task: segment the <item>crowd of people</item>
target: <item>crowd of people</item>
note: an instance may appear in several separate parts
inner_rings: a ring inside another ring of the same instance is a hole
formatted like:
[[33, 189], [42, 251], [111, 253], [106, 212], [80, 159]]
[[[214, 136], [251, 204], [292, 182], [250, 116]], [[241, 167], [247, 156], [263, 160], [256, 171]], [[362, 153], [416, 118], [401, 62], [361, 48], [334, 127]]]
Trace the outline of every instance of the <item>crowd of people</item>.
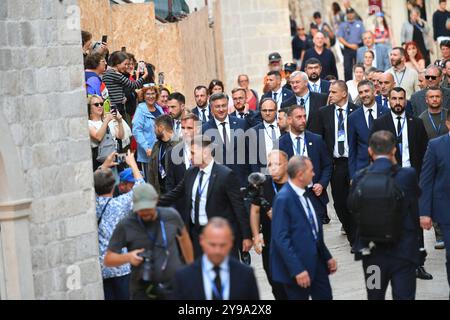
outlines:
[[[237, 77], [236, 87], [227, 92], [222, 81], [216, 79], [193, 87], [195, 106], [188, 106], [183, 93], [175, 91], [160, 77], [155, 84], [155, 66], [137, 59], [125, 49], [110, 53], [106, 42], [93, 42], [90, 32], [82, 31], [86, 85], [99, 236], [100, 259], [106, 299], [182, 299], [195, 300], [260, 299], [255, 276], [250, 266], [250, 249], [262, 255], [263, 266], [275, 299], [333, 299], [329, 275], [338, 272], [338, 265], [325, 244], [323, 226], [330, 222], [327, 207], [330, 197], [355, 260], [362, 260], [366, 279], [373, 264], [380, 267], [381, 287], [367, 285], [368, 299], [384, 299], [387, 286], [391, 283], [394, 299], [415, 299], [417, 278], [430, 281], [433, 277], [425, 270], [426, 254], [422, 229], [434, 228], [436, 239], [435, 249], [447, 249], [447, 272], [450, 286], [450, 219], [447, 193], [450, 189], [450, 125], [448, 76], [450, 71], [450, 26], [442, 27], [446, 1], [441, 1], [433, 23], [435, 40], [439, 42], [441, 57], [431, 64], [429, 51], [434, 44], [427, 42], [429, 30], [418, 5], [410, 8], [410, 19], [402, 29], [402, 46], [395, 46], [383, 13], [378, 11], [374, 30], [367, 30], [348, 0], [344, 1], [345, 14], [335, 2], [329, 25], [317, 11], [308, 36], [300, 26], [293, 40], [293, 61], [284, 65], [278, 52], [270, 53], [262, 93], [251, 87], [249, 75], [242, 74]], [[383, 232], [385, 225], [366, 214], [378, 210], [399, 217], [390, 231]], [[346, 81], [339, 79], [335, 57], [336, 47], [342, 47]]]

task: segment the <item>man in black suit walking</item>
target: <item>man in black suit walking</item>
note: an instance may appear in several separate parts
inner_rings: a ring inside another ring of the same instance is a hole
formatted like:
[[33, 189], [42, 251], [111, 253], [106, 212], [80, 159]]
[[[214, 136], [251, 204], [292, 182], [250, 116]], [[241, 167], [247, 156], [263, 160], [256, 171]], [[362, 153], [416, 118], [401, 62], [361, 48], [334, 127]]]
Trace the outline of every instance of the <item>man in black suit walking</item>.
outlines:
[[349, 149], [347, 124], [348, 116], [359, 107], [349, 102], [348, 88], [345, 82], [339, 79], [331, 85], [329, 99], [331, 104], [320, 109], [320, 124], [321, 134], [326, 144], [328, 153], [333, 160], [333, 172], [331, 178], [331, 186], [334, 205], [337, 215], [342, 225], [342, 230], [347, 236], [350, 245], [353, 245], [355, 230], [355, 224], [347, 205], [347, 199], [349, 194], [350, 178], [348, 164], [348, 157]]
[[[419, 179], [423, 161], [428, 143], [428, 136], [422, 120], [413, 116], [407, 115], [405, 111], [406, 105], [406, 91], [400, 87], [394, 87], [389, 94], [389, 103], [392, 111], [375, 120], [371, 131], [371, 135], [376, 132], [384, 130], [389, 131], [396, 137], [397, 145], [397, 150], [395, 156], [399, 166], [405, 168], [410, 167], [414, 168]], [[424, 267], [426, 254], [423, 237], [423, 231], [420, 234], [421, 249], [421, 263], [417, 270], [417, 277], [424, 280], [432, 280], [432, 275], [426, 272]]]
[[176, 188], [161, 197], [158, 203], [162, 206], [169, 206], [175, 203], [181, 197], [185, 197], [185, 207], [188, 213], [187, 219], [185, 223], [188, 228], [193, 244], [195, 257], [199, 257], [202, 254], [199, 242], [199, 237], [204, 227], [212, 217], [220, 216], [227, 219], [231, 224], [235, 237], [235, 244], [231, 254], [238, 258], [238, 240], [242, 240], [242, 252], [248, 252], [252, 246], [252, 239], [249, 221], [249, 215], [245, 209], [243, 199], [240, 193], [238, 178], [232, 170], [223, 165], [217, 164], [212, 156], [212, 152], [211, 139], [207, 136], [196, 136], [191, 143], [191, 160], [193, 166], [186, 171], [183, 181], [178, 184]]
[[271, 98], [276, 101], [278, 110], [280, 108], [283, 102], [290, 98], [294, 95], [292, 91], [286, 88], [282, 87], [282, 77], [280, 71], [270, 71], [267, 75], [267, 85], [270, 90], [262, 96], [262, 99]]
[[193, 108], [192, 111], [202, 122], [202, 123], [206, 123], [207, 122], [213, 118], [210, 108], [208, 105], [208, 89], [204, 86], [197, 86], [194, 90], [194, 95], [196, 103], [196, 107]]
[[249, 127], [253, 127], [257, 125], [262, 121], [260, 113], [252, 110], [248, 110], [247, 103], [246, 104], [247, 98], [246, 89], [240, 87], [232, 89], [232, 96], [234, 107], [236, 110], [229, 115], [235, 117], [242, 119], [246, 121]]
[[319, 109], [327, 104], [328, 95], [312, 92], [311, 93], [308, 87], [309, 81], [308, 75], [305, 73], [300, 71], [296, 71], [291, 75], [290, 80], [291, 85], [295, 95], [282, 103], [281, 107], [282, 109], [296, 105], [301, 105], [305, 106], [307, 119], [307, 129], [315, 133], [320, 134], [319, 129], [318, 119], [319, 115]]
[[179, 300], [259, 300], [259, 293], [254, 273], [252, 269], [229, 256], [230, 251], [233, 245], [233, 233], [228, 221], [222, 218], [215, 217], [210, 220], [204, 229], [200, 237], [200, 243], [204, 253], [201, 258], [199, 258], [191, 265], [179, 270], [176, 274], [174, 280], [174, 299]]

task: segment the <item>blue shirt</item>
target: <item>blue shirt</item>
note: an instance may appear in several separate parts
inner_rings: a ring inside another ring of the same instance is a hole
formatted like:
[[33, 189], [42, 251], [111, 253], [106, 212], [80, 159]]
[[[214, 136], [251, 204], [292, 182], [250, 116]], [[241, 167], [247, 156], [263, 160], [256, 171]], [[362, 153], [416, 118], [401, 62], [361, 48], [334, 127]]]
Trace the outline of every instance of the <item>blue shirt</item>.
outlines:
[[340, 24], [337, 34], [337, 37], [341, 37], [351, 44], [358, 44], [362, 43], [362, 35], [365, 31], [365, 28], [363, 23], [359, 20], [354, 20], [356, 21], [349, 22], [347, 21]]
[[[202, 275], [205, 294], [206, 300], [212, 300], [213, 283], [216, 276], [214, 269], [213, 271], [214, 266], [209, 260], [206, 255], [202, 255]], [[229, 300], [230, 292], [230, 276], [229, 261], [229, 257], [226, 257], [220, 265], [220, 276], [222, 285], [223, 295], [223, 300]]]
[[[126, 264], [118, 267], [109, 268], [104, 266], [104, 258], [113, 232], [120, 221], [132, 211], [133, 200], [132, 202], [133, 194], [133, 190], [116, 198], [98, 197], [96, 199], [96, 212], [97, 220], [99, 220], [102, 212], [109, 199], [111, 199], [108, 204], [101, 218], [101, 221], [98, 228], [99, 246], [99, 255], [103, 279], [118, 277], [126, 275], [131, 272], [130, 265]], [[133, 188], [141, 184], [145, 183], [143, 179], [137, 179]], [[122, 253], [126, 253], [125, 249]]]

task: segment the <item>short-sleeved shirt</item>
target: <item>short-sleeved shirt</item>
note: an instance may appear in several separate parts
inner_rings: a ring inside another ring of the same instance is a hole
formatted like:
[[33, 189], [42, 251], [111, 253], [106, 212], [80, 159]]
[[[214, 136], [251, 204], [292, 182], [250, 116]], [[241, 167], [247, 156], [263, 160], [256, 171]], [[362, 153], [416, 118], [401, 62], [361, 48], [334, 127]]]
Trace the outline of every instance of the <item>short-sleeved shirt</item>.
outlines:
[[340, 24], [337, 35], [339, 37], [341, 37], [351, 44], [357, 44], [359, 45], [362, 41], [362, 34], [365, 32], [365, 28], [363, 23], [359, 20], [354, 20], [356, 21], [349, 22], [347, 21]]
[[[109, 251], [120, 254], [122, 253], [122, 248], [127, 248], [128, 252], [143, 248], [153, 253], [154, 261], [154, 276], [152, 280], [157, 283], [163, 283], [167, 284], [174, 276], [176, 271], [183, 266], [177, 244], [177, 240], [176, 236], [181, 234], [184, 224], [180, 216], [176, 210], [172, 208], [158, 208], [157, 209], [158, 218], [154, 221], [141, 223], [137, 213], [131, 213], [118, 224], [111, 238], [108, 248]], [[142, 281], [142, 268], [143, 264], [137, 267], [131, 266], [131, 274], [130, 289], [131, 297], [142, 296], [149, 284]], [[164, 246], [160, 220], [163, 222], [167, 240], [167, 249]], [[166, 269], [162, 271], [162, 267], [166, 259], [166, 249], [169, 252]], [[157, 239], [154, 244], [150, 239], [154, 237]]]

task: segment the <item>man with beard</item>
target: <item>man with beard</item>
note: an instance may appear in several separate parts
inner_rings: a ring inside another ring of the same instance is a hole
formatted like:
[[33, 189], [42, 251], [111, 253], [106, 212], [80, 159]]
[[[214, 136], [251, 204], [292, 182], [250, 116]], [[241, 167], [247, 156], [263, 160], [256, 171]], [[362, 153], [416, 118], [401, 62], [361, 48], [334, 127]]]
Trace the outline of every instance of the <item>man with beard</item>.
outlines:
[[168, 115], [162, 115], [155, 120], [155, 132], [157, 140], [152, 149], [152, 153], [149, 162], [148, 170], [147, 174], [148, 174], [149, 183], [154, 186], [155, 189], [159, 195], [166, 193], [166, 181], [169, 158], [166, 156], [168, 151], [177, 143], [171, 139], [174, 137], [173, 126], [173, 119]]
[[392, 67], [387, 71], [393, 74], [396, 82], [396, 86], [401, 87], [406, 90], [406, 99], [409, 100], [414, 93], [419, 90], [418, 81], [418, 75], [417, 71], [413, 69], [406, 66], [405, 50], [401, 47], [396, 47], [391, 50], [390, 57]]
[[246, 102], [247, 98], [246, 92], [244, 88], [236, 88], [232, 90], [232, 96], [234, 107], [237, 110], [233, 112], [230, 115], [247, 121], [249, 127], [253, 127], [259, 124], [262, 120], [260, 114], [254, 111], [248, 109]]
[[286, 109], [281, 109], [278, 111], [277, 124], [279, 128], [281, 136], [288, 132], [289, 130], [289, 126], [287, 120], [287, 113]]
[[[387, 113], [375, 121], [371, 130], [371, 134], [384, 130], [393, 133], [397, 141], [395, 157], [398, 165], [404, 168], [413, 167], [417, 174], [418, 179], [422, 168], [422, 165], [428, 142], [428, 138], [422, 119], [407, 115], [405, 111], [406, 105], [406, 91], [400, 87], [395, 87], [390, 91], [389, 96], [391, 111]], [[423, 232], [421, 235], [421, 263], [417, 271], [417, 277], [424, 280], [431, 280], [432, 276], [424, 270], [424, 266], [426, 254], [423, 241]]]
[[192, 111], [202, 122], [203, 123], [205, 123], [214, 118], [213, 117], [213, 116], [210, 109], [208, 105], [208, 89], [204, 86], [197, 86], [194, 90], [194, 95], [196, 103], [196, 107], [193, 108]]
[[270, 71], [267, 75], [267, 84], [269, 91], [262, 96], [262, 100], [267, 98], [271, 98], [277, 102], [277, 108], [280, 109], [281, 105], [288, 99], [294, 95], [292, 91], [283, 87], [282, 86], [282, 77], [280, 71]]
[[319, 74], [320, 78], [324, 79], [326, 76], [331, 75], [335, 76], [337, 79], [338, 75], [336, 65], [336, 60], [334, 55], [332, 51], [325, 47], [325, 37], [322, 32], [318, 32], [314, 37], [313, 41], [314, 43], [314, 48], [308, 49], [305, 53], [301, 70], [308, 73], [306, 69], [308, 60], [313, 59], [313, 58], [318, 60], [321, 67]]
[[169, 114], [173, 120], [174, 136], [175, 140], [180, 138], [182, 133], [181, 128], [181, 118], [185, 108], [185, 99], [184, 95], [178, 92], [173, 92], [175, 93], [170, 94], [168, 98], [168, 102], [167, 103], [169, 111]]
[[305, 62], [305, 71], [308, 76], [309, 80], [308, 87], [311, 92], [322, 93], [328, 95], [330, 87], [330, 82], [321, 78], [322, 70], [322, 64], [317, 58], [311, 58]]

